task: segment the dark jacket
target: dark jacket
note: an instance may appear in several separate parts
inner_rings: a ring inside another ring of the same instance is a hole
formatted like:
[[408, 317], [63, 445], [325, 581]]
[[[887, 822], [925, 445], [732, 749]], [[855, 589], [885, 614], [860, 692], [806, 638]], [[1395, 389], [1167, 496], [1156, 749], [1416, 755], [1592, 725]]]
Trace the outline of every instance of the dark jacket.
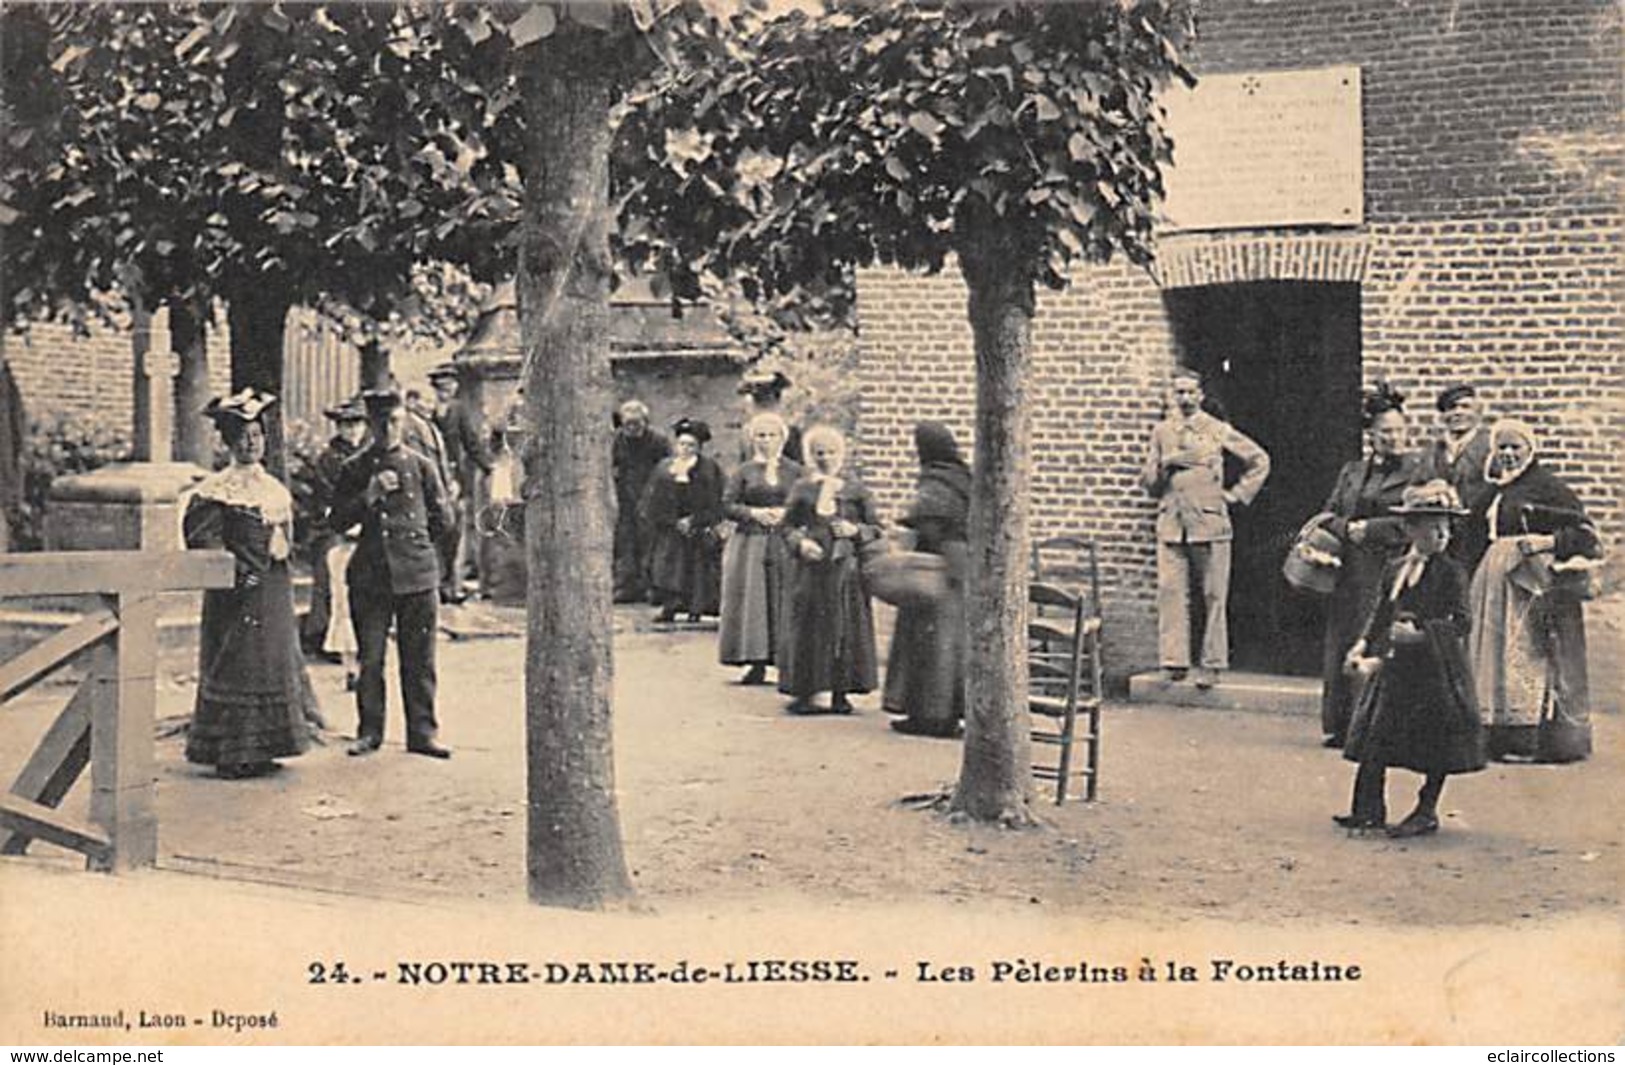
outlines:
[[1554, 557], [1560, 561], [1576, 556], [1599, 557], [1602, 553], [1596, 528], [1590, 521], [1578, 496], [1537, 459], [1508, 485], [1491, 485], [1475, 510], [1474, 518], [1487, 527], [1491, 505], [1497, 500], [1494, 534], [1497, 538], [1530, 534], [1553, 535], [1555, 542]]
[[[387, 450], [375, 443], [348, 461], [341, 469], [329, 518], [330, 526], [339, 530], [361, 523], [361, 537], [346, 574], [353, 594], [386, 593], [401, 595], [436, 589], [439, 582], [439, 562], [436, 546], [451, 523], [447, 491], [433, 462], [404, 444]], [[375, 473], [388, 469], [396, 472], [400, 482], [398, 489], [369, 502], [366, 493]]]
[[[1423, 773], [1465, 773], [1483, 768], [1485, 760], [1480, 714], [1465, 645], [1470, 626], [1467, 575], [1454, 559], [1441, 555], [1428, 560], [1418, 581], [1393, 598], [1392, 593], [1404, 557], [1392, 561], [1382, 570], [1378, 600], [1365, 627], [1366, 654], [1385, 660], [1374, 693], [1353, 713], [1344, 758], [1406, 768]], [[1393, 640], [1393, 626], [1400, 616], [1408, 616], [1422, 633], [1421, 643], [1399, 644]]]
[[458, 397], [437, 413], [435, 419], [442, 438], [446, 456], [446, 464], [466, 495], [472, 491], [476, 483], [477, 471], [490, 474], [493, 464], [480, 415], [465, 399]]

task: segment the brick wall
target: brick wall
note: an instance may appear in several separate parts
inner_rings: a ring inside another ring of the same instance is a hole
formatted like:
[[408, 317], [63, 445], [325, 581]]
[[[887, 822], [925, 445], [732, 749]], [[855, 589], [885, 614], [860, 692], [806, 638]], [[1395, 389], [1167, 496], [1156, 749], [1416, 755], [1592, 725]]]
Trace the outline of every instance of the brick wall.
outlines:
[[[132, 341], [129, 332], [110, 327], [96, 326], [88, 336], [78, 336], [67, 324], [35, 323], [25, 334], [7, 334], [3, 341], [3, 354], [13, 371], [30, 418], [63, 414], [86, 418], [95, 416], [107, 419], [128, 429], [131, 424], [134, 391]], [[229, 365], [225, 337], [217, 331], [207, 340], [212, 391], [223, 392], [229, 387]]]
[[[1155, 665], [1152, 505], [1135, 481], [1144, 441], [1160, 410], [1159, 394], [1176, 354], [1159, 287], [1271, 279], [1360, 281], [1362, 358], [1367, 381], [1382, 373], [1416, 397], [1416, 424], [1431, 429], [1429, 400], [1444, 380], [1472, 380], [1484, 387], [1491, 412], [1524, 416], [1541, 432], [1548, 461], [1582, 494], [1614, 545], [1625, 544], [1625, 328], [1621, 266], [1621, 19], [1615, 4], [1587, 0], [1427, 3], [1398, 0], [1211, 0], [1203, 9], [1197, 71], [1232, 72], [1355, 63], [1364, 69], [1366, 225], [1356, 230], [1187, 234], [1169, 240], [1154, 276], [1125, 265], [1079, 269], [1068, 292], [1042, 295], [1034, 332], [1034, 533], [1081, 532], [1101, 539], [1111, 664], [1115, 673]], [[865, 271], [859, 281], [864, 397], [861, 432], [866, 471], [892, 515], [907, 501], [914, 469], [909, 429], [919, 417], [944, 420], [969, 441], [975, 378], [963, 285], [953, 268], [938, 278], [915, 278], [890, 270]]]

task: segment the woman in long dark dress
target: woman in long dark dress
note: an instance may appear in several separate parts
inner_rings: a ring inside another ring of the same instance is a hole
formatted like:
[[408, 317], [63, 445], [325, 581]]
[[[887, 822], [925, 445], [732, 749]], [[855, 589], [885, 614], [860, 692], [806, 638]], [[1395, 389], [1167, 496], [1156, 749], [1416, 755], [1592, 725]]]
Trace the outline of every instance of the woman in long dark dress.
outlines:
[[1362, 420], [1370, 445], [1369, 456], [1345, 464], [1323, 509], [1334, 515], [1326, 526], [1344, 545], [1337, 581], [1328, 602], [1323, 657], [1323, 687], [1321, 721], [1326, 747], [1341, 747], [1345, 741], [1355, 690], [1343, 667], [1346, 656], [1376, 604], [1383, 567], [1407, 545], [1403, 520], [1389, 511], [1400, 502], [1405, 488], [1422, 479], [1423, 468], [1421, 455], [1407, 451], [1403, 395], [1382, 383], [1363, 397]]
[[1495, 759], [1518, 758], [1546, 762], [1574, 762], [1590, 755], [1589, 690], [1583, 604], [1591, 568], [1603, 552], [1596, 530], [1577, 495], [1537, 461], [1534, 431], [1518, 420], [1496, 422], [1486, 472], [1490, 490], [1476, 512], [1489, 537], [1489, 546], [1472, 580], [1474, 627], [1471, 652], [1480, 702], [1487, 717], [1489, 753]]
[[952, 737], [964, 713], [967, 648], [964, 587], [972, 471], [962, 458], [951, 430], [938, 422], [924, 421], [916, 425], [914, 434], [920, 469], [914, 503], [900, 523], [915, 530], [915, 551], [942, 556], [946, 564], [948, 590], [942, 601], [899, 607], [886, 671], [883, 705], [889, 711], [905, 715], [891, 724], [895, 730], [909, 734]]
[[756, 414], [745, 426], [753, 457], [730, 475], [723, 493], [723, 513], [734, 522], [734, 531], [724, 547], [722, 567], [722, 602], [718, 653], [722, 664], [747, 666], [741, 685], [763, 684], [767, 667], [777, 662], [777, 645], [783, 633], [787, 611], [789, 558], [783, 531], [786, 497], [802, 472], [800, 465], [781, 456], [788, 430], [785, 422], [777, 413]]
[[[1437, 803], [1448, 775], [1477, 771], [1485, 766], [1484, 741], [1465, 643], [1470, 625], [1466, 574], [1459, 562], [1443, 553], [1450, 539], [1450, 518], [1465, 514], [1452, 487], [1440, 479], [1407, 489], [1394, 512], [1403, 521], [1409, 549], [1383, 569], [1375, 611], [1347, 656], [1351, 672], [1365, 676], [1372, 689], [1358, 704], [1350, 724], [1343, 757], [1358, 762], [1351, 813], [1334, 818], [1341, 826], [1355, 830], [1383, 829], [1395, 839], [1424, 835], [1438, 831]], [[1408, 768], [1426, 777], [1415, 808], [1399, 825], [1386, 825], [1385, 779], [1387, 767]]]
[[234, 587], [205, 591], [200, 639], [200, 684], [185, 751], [188, 762], [216, 765], [219, 777], [233, 779], [261, 775], [278, 769], [276, 759], [301, 755], [311, 742], [306, 718], [313, 698], [300, 649], [288, 561], [292, 539], [293, 507], [289, 491], [262, 466], [266, 442], [259, 416], [276, 398], [248, 389], [206, 408], [231, 452], [231, 465], [202, 481], [193, 492], [182, 521], [188, 548], [224, 548], [237, 560]]
[[837, 429], [818, 425], [804, 434], [803, 443], [810, 470], [792, 489], [786, 503], [786, 539], [798, 560], [793, 579], [791, 620], [781, 647], [779, 691], [793, 697], [787, 709], [796, 714], [818, 713], [811, 700], [819, 691], [831, 692], [830, 713], [847, 714], [853, 711], [848, 696], [874, 690], [878, 673], [871, 601], [861, 575], [860, 546], [881, 537], [872, 496], [857, 479], [843, 472], [847, 444]]
[[706, 422], [684, 418], [673, 424], [675, 454], [661, 461], [647, 483], [640, 509], [641, 518], [652, 538], [651, 565], [652, 598], [662, 607], [655, 621], [668, 624], [680, 613], [687, 613], [691, 622], [720, 612], [719, 548], [715, 529], [722, 519], [723, 474], [719, 466], [701, 452], [711, 435]]

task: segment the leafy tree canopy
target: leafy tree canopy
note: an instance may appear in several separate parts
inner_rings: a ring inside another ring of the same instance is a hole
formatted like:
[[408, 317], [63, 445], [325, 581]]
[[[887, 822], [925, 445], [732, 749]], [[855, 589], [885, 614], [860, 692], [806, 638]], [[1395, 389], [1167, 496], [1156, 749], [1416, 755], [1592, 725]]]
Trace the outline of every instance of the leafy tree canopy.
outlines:
[[705, 276], [736, 278], [749, 298], [768, 303], [846, 299], [846, 268], [883, 263], [924, 271], [940, 271], [950, 253], [977, 255], [996, 247], [1000, 260], [1032, 282], [1061, 288], [1072, 260], [1104, 261], [1120, 250], [1136, 263], [1149, 261], [1154, 206], [1172, 145], [1160, 125], [1156, 92], [1173, 76], [1189, 79], [1179, 52], [1194, 30], [1192, 9], [1180, 0], [970, 4], [836, 1], [817, 11], [799, 10], [756, 27], [730, 50], [702, 35], [685, 39], [686, 58], [632, 99], [621, 120], [617, 161], [623, 183], [621, 240], [630, 261], [664, 271], [684, 298], [699, 295]]

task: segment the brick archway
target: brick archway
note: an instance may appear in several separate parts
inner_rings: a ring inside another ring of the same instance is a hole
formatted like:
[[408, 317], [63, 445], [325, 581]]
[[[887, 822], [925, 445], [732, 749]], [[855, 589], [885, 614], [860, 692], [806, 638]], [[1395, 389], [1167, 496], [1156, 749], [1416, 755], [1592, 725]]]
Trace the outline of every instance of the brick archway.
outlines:
[[1370, 236], [1358, 233], [1248, 234], [1180, 234], [1158, 240], [1155, 273], [1160, 288], [1171, 289], [1265, 281], [1360, 283], [1364, 279], [1372, 245]]

